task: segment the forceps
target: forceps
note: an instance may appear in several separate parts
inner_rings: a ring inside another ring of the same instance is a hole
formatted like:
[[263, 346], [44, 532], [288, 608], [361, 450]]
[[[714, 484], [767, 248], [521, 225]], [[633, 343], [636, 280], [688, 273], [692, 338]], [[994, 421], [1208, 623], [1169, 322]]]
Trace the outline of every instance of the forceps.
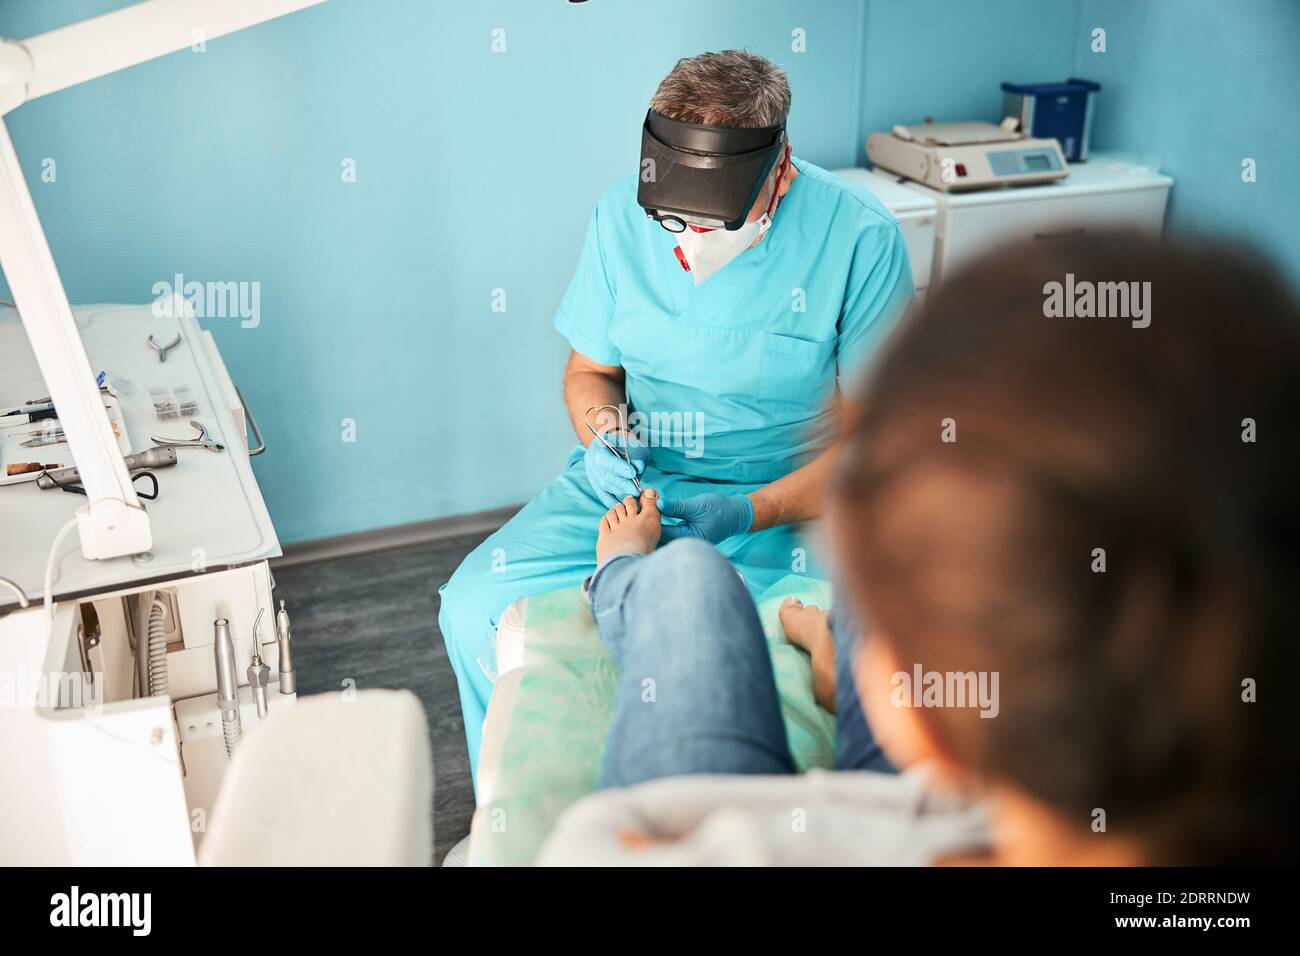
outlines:
[[627, 462], [632, 469], [632, 475], [631, 480], [639, 497], [642, 492], [642, 487], [638, 479], [635, 466], [626, 450], [620, 450], [608, 441], [603, 434], [597, 431], [590, 421], [591, 413], [608, 409], [614, 412], [618, 416], [620, 429], [627, 438], [626, 424], [623, 420], [622, 411], [619, 407], [608, 404], [593, 406], [584, 412], [584, 421], [594, 438], [599, 441], [610, 451], [618, 457]]
[[204, 448], [216, 452], [224, 450], [225, 446], [209, 437], [205, 426], [199, 421], [191, 419], [190, 424], [197, 431], [197, 435], [190, 439], [174, 439], [157, 436], [151, 436], [151, 440], [157, 445], [180, 447], [187, 447]]

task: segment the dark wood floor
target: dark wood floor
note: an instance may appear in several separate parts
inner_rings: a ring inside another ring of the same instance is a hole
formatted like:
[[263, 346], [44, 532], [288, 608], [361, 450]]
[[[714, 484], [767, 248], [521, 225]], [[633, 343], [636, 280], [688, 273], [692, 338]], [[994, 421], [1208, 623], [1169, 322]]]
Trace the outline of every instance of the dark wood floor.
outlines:
[[299, 694], [312, 694], [338, 690], [346, 678], [353, 678], [357, 688], [408, 688], [418, 695], [426, 712], [433, 749], [435, 865], [468, 832], [474, 803], [456, 684], [437, 623], [438, 590], [464, 558], [486, 535], [477, 534], [421, 545], [274, 569], [277, 599], [284, 599], [293, 622]]

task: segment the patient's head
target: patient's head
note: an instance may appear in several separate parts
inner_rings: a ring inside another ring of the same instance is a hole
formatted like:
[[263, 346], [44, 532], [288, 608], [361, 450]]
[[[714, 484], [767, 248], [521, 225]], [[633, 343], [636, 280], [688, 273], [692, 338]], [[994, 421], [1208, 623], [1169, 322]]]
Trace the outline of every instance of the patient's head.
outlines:
[[[987, 788], [994, 802], [1051, 823], [1068, 847], [1108, 847], [1096, 859], [1161, 862], [1295, 859], [1297, 830], [1289, 797], [1300, 777], [1296, 681], [1300, 674], [1300, 319], [1295, 302], [1272, 274], [1232, 250], [1164, 247], [1133, 235], [1006, 250], [943, 285], [893, 339], [861, 395], [864, 411], [847, 427], [847, 443], [834, 486], [831, 524], [852, 596], [873, 627], [859, 654], [858, 679], [868, 713], [890, 755], [903, 764], [922, 759]], [[1077, 317], [1089, 287], [1112, 313], [1119, 306], [1117, 282], [1137, 282], [1145, 321], [1129, 301], [1129, 317]], [[1044, 315], [1051, 282], [1076, 303], [1073, 317]], [[973, 692], [975, 706], [959, 707], [958, 690]], [[938, 697], [931, 683], [931, 671], [947, 678]], [[973, 684], [947, 676], [973, 672]]]

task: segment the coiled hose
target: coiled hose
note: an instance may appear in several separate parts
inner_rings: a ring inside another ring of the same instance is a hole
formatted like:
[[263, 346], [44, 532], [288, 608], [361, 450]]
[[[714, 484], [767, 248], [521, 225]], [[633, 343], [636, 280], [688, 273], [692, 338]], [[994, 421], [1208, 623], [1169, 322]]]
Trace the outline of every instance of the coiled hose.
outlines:
[[169, 683], [166, 656], [166, 617], [168, 606], [161, 598], [155, 597], [151, 607], [147, 633], [148, 677], [148, 696], [169, 695]]
[[225, 746], [228, 758], [232, 759], [242, 737], [242, 726], [239, 712], [234, 710], [229, 712], [222, 712], [222, 727]]

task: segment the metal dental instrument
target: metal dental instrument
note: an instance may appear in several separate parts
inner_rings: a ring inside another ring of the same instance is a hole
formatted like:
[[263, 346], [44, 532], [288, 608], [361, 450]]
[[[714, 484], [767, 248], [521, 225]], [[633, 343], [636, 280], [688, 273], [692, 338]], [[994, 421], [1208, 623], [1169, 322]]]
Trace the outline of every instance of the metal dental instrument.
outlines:
[[222, 730], [228, 757], [232, 758], [242, 736], [234, 646], [227, 618], [219, 618], [214, 623], [214, 654], [217, 689], [217, 699], [221, 714]]
[[[175, 465], [177, 460], [175, 448], [167, 446], [156, 446], [138, 453], [126, 456], [123, 460], [129, 472], [133, 472], [159, 468]], [[80, 484], [81, 480], [78, 469], [74, 466], [55, 470], [47, 470], [36, 479], [38, 487], [48, 490], [57, 487], [64, 487]]]
[[165, 362], [167, 353], [171, 349], [180, 343], [181, 339], [181, 335], [177, 333], [174, 339], [169, 343], [165, 345], [159, 344], [152, 334], [148, 335], [147, 345], [158, 353], [160, 363]]
[[[7, 429], [47, 420], [57, 419], [58, 415], [55, 406], [49, 402], [28, 402], [28, 407], [0, 413], [0, 418], [22, 418], [22, 421], [10, 422], [0, 425], [0, 429]], [[106, 409], [111, 406], [105, 404]]]
[[638, 479], [635, 466], [627, 452], [616, 447], [605, 438], [603, 433], [597, 431], [590, 421], [591, 413], [606, 410], [613, 411], [618, 417], [620, 430], [627, 436], [627, 428], [624, 421], [621, 408], [610, 404], [593, 406], [584, 412], [584, 422], [595, 439], [599, 441], [611, 452], [629, 464], [633, 472], [631, 480], [639, 496], [642, 492], [642, 487]]
[[280, 609], [276, 613], [276, 628], [278, 652], [279, 690], [281, 694], [293, 694], [296, 690], [296, 677], [292, 660], [290, 623], [284, 600], [280, 600]]
[[255, 704], [259, 721], [266, 719], [269, 710], [268, 693], [267, 688], [269, 683], [270, 669], [260, 656], [260, 624], [265, 608], [259, 608], [252, 630], [253, 644], [251, 661], [247, 669], [248, 680]]
[[63, 435], [62, 430], [57, 430], [53, 432], [32, 432], [33, 437], [26, 440], [19, 444], [23, 447], [39, 447], [56, 444], [65, 443], [67, 439]]
[[24, 407], [0, 412], [0, 417], [5, 417], [26, 416], [39, 412], [52, 410], [54, 408], [53, 403], [47, 400], [29, 401], [25, 403]]
[[19, 443], [23, 447], [41, 447], [47, 445], [62, 443], [67, 440], [64, 431], [61, 426], [54, 425], [23, 432], [15, 432], [5, 437], [21, 438], [25, 436], [31, 436]]
[[53, 404], [28, 411], [17, 411], [4, 417], [19, 417], [24, 420], [8, 423], [0, 427], [6, 429], [57, 418], [57, 412]]
[[151, 440], [160, 446], [175, 447], [187, 447], [204, 448], [211, 451], [218, 452], [224, 450], [225, 446], [209, 437], [205, 426], [197, 420], [191, 418], [190, 423], [197, 433], [196, 437], [189, 439], [175, 439], [158, 436], [151, 436]]

